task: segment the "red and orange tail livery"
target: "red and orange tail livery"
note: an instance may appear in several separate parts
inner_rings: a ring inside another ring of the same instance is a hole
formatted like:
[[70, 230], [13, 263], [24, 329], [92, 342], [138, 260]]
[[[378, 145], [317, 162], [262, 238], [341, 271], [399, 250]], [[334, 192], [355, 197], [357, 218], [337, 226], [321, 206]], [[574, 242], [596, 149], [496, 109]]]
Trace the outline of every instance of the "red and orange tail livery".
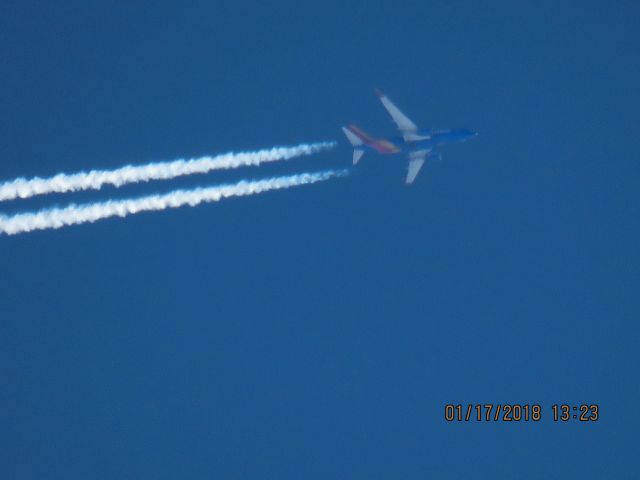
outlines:
[[384, 139], [378, 139], [370, 135], [355, 125], [352, 124], [346, 127], [343, 127], [343, 131], [353, 146], [356, 147], [361, 145], [365, 145], [376, 150], [379, 153], [396, 153], [400, 151], [398, 147], [388, 140]]

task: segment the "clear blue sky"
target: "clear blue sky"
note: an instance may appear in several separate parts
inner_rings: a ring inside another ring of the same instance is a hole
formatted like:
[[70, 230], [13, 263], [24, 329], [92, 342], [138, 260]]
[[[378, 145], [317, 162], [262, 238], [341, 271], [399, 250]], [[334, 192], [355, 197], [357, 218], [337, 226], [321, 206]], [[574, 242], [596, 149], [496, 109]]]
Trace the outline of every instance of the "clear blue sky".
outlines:
[[[338, 126], [353, 121], [375, 134], [392, 134], [393, 127], [371, 90], [379, 86], [421, 126], [473, 128], [481, 133], [474, 141], [446, 149], [443, 162], [426, 166], [412, 189], [403, 187], [404, 161], [366, 155], [352, 177], [298, 189], [63, 229], [0, 238], [0, 477], [9, 479], [126, 478], [307, 478], [631, 478], [637, 471], [639, 332], [639, 62], [640, 7], [637, 2], [444, 2], [138, 2], [113, 6], [91, 2], [4, 1], [0, 8], [0, 179], [43, 175], [307, 141], [339, 140], [335, 151], [290, 163], [132, 187], [2, 204], [5, 214], [50, 205], [169, 191], [173, 188], [349, 165], [351, 154]], [[545, 417], [540, 423], [445, 423], [442, 412], [448, 403], [541, 403]], [[599, 423], [553, 423], [550, 406], [561, 402], [600, 404]]]

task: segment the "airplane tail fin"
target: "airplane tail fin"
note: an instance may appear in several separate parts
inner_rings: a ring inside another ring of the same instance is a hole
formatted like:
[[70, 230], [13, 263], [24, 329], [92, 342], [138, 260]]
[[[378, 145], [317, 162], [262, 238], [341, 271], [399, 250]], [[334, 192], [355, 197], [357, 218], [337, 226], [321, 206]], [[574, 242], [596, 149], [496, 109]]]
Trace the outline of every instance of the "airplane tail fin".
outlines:
[[363, 155], [364, 153], [364, 149], [358, 148], [364, 144], [361, 131], [355, 127], [351, 125], [347, 127], [342, 127], [343, 132], [351, 144], [354, 148], [353, 155], [353, 165], [356, 165]]

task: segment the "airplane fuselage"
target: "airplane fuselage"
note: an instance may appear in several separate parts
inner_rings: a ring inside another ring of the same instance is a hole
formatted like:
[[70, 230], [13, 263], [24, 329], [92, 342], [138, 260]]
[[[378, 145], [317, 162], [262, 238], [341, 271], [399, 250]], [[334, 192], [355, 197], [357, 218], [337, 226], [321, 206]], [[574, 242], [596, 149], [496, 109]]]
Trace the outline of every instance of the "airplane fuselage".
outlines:
[[407, 141], [402, 136], [397, 136], [386, 139], [370, 139], [373, 141], [363, 143], [367, 148], [381, 154], [388, 154], [409, 153], [417, 151], [431, 151], [439, 147], [451, 144], [464, 142], [476, 136], [478, 134], [468, 129], [435, 129], [433, 130], [419, 131], [416, 135], [417, 140]]

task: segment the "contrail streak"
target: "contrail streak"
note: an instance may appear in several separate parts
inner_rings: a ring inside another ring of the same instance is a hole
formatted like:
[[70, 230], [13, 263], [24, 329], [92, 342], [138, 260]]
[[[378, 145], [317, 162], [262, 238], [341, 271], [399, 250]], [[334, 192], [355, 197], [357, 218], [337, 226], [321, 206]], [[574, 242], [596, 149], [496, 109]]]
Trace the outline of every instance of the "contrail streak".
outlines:
[[220, 169], [229, 169], [247, 166], [256, 166], [262, 163], [289, 159], [305, 155], [309, 155], [335, 147], [335, 142], [320, 142], [309, 144], [302, 144], [291, 147], [278, 147], [251, 152], [228, 153], [212, 157], [208, 156], [186, 160], [182, 159], [172, 161], [151, 163], [139, 166], [128, 165], [114, 170], [94, 170], [72, 174], [60, 174], [47, 178], [36, 177], [31, 179], [19, 178], [0, 184], [0, 202], [18, 198], [28, 198], [36, 195], [95, 189], [99, 189], [104, 185], [109, 184], [118, 187], [129, 183], [146, 182], [152, 180], [170, 179], [180, 176], [202, 173]]
[[178, 190], [165, 194], [82, 205], [71, 205], [64, 208], [56, 208], [18, 214], [12, 216], [0, 215], [0, 232], [10, 235], [37, 230], [50, 229], [96, 221], [115, 216], [123, 217], [146, 211], [156, 211], [188, 205], [193, 207], [201, 203], [216, 202], [224, 198], [252, 195], [272, 190], [282, 189], [329, 180], [330, 178], [348, 175], [348, 170], [329, 170], [315, 173], [308, 173], [251, 181], [243, 180], [235, 184], [224, 185], [188, 190]]

